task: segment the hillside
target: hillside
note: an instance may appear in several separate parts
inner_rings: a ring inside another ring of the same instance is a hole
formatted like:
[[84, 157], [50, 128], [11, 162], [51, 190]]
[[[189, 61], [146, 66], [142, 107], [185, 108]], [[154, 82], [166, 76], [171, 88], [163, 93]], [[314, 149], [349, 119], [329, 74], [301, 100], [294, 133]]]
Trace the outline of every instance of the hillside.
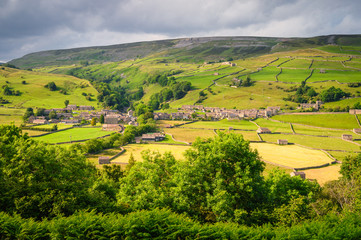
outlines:
[[[294, 109], [302, 102], [321, 100], [321, 93], [329, 88], [342, 89], [350, 99], [325, 104], [324, 108], [351, 107], [361, 99], [357, 84], [361, 79], [361, 35], [332, 35], [309, 38], [216, 37], [177, 39], [116, 45], [110, 46], [48, 51], [30, 54], [10, 62], [23, 68], [34, 68], [32, 71], [61, 74], [66, 74], [89, 80], [102, 94], [101, 101], [108, 101], [104, 106], [120, 109], [129, 106], [129, 102], [141, 100], [157, 109], [168, 103], [171, 108], [178, 108], [186, 104], [202, 104], [206, 106], [244, 109], [251, 108], [261, 108], [269, 106], [280, 106], [284, 109]], [[179, 97], [174, 97], [175, 92], [171, 88], [176, 83], [188, 82], [192, 88]], [[311, 97], [295, 95], [300, 83], [307, 84], [307, 89], [315, 92]], [[164, 84], [157, 81], [162, 76], [168, 79]], [[246, 86], [240, 84], [249, 78], [251, 83]]]
[[22, 68], [30, 68], [54, 65], [66, 65], [77, 64], [82, 61], [88, 61], [92, 63], [114, 62], [138, 58], [142, 58], [157, 53], [161, 56], [167, 56], [182, 62], [190, 62], [217, 61], [221, 59], [231, 58], [236, 59], [250, 57], [274, 52], [304, 48], [315, 47], [330, 44], [355, 45], [360, 46], [360, 36], [356, 35], [352, 36], [348, 35], [344, 36], [340, 35], [332, 35], [309, 38], [278, 38], [256, 37], [215, 37], [189, 38], [142, 42], [105, 46], [90, 47], [47, 51], [28, 54], [21, 58], [10, 61], [10, 63]]
[[[8, 107], [24, 108], [28, 107], [45, 108], [59, 108], [64, 107], [64, 101], [69, 100], [70, 104], [83, 105], [91, 105], [97, 108], [97, 101], [96, 97], [98, 93], [94, 87], [87, 80], [76, 78], [71, 76], [36, 72], [28, 71], [5, 67], [0, 67], [0, 84], [3, 88], [0, 92], [0, 97], [10, 102], [4, 105]], [[54, 92], [44, 86], [50, 82], [54, 82], [57, 88]], [[85, 94], [89, 96], [87, 101]], [[8, 89], [6, 93], [4, 88]]]

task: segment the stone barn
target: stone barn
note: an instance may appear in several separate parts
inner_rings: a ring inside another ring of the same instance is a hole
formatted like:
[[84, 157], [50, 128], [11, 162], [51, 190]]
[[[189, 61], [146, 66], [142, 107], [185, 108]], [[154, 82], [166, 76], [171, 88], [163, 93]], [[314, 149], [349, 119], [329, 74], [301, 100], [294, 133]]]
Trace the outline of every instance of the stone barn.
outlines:
[[342, 139], [345, 140], [352, 141], [353, 140], [353, 136], [349, 134], [342, 134]]
[[306, 179], [306, 175], [305, 172], [291, 172], [290, 175], [292, 177], [296, 176], [300, 176], [302, 179]]
[[267, 128], [263, 127], [259, 127], [261, 128], [258, 128], [257, 133], [262, 134], [268, 134], [272, 132]]
[[105, 156], [101, 156], [99, 157], [98, 158], [98, 163], [101, 164], [110, 164], [110, 158]]
[[288, 140], [284, 139], [278, 139], [277, 142], [277, 144], [282, 145], [288, 145]]

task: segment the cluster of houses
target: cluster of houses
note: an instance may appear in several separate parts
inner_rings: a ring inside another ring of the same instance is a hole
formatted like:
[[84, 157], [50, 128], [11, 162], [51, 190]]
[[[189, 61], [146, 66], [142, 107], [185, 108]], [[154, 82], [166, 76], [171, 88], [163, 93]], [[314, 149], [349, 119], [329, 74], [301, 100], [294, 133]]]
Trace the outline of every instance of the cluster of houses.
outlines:
[[323, 103], [321, 102], [323, 101], [316, 101], [316, 103], [301, 103], [299, 107], [297, 108], [300, 109], [308, 109], [312, 108], [318, 111]]
[[44, 109], [44, 115], [48, 116], [51, 112], [55, 112], [57, 118], [53, 119], [47, 120], [45, 116], [33, 116], [29, 117], [29, 123], [38, 124], [58, 123], [71, 124], [79, 124], [83, 120], [90, 121], [94, 118], [100, 119], [104, 115], [104, 123], [102, 126], [103, 130], [108, 131], [120, 131], [124, 128], [118, 123], [122, 123], [130, 125], [138, 125], [133, 111], [129, 111], [128, 113], [122, 113], [116, 110], [108, 110], [104, 109], [100, 111], [94, 111], [94, 106], [83, 106], [69, 105], [65, 108]]
[[[269, 117], [272, 116], [277, 115], [280, 110], [280, 107], [268, 107], [265, 109], [245, 109], [247, 110], [230, 109], [215, 107], [205, 107], [201, 105], [184, 105], [175, 113], [154, 113], [154, 120], [190, 120], [195, 118], [199, 119], [218, 120], [226, 119], [231, 120], [237, 120], [247, 118]], [[196, 112], [203, 112], [200, 114]]]

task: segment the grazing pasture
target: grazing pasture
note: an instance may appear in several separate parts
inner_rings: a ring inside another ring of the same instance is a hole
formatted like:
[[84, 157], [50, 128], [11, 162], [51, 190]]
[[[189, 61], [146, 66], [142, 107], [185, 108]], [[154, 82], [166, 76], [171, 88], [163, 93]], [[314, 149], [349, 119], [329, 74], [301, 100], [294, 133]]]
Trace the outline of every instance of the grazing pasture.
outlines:
[[285, 122], [297, 123], [314, 126], [319, 127], [329, 128], [346, 129], [351, 129], [359, 127], [355, 118], [354, 115], [347, 113], [343, 113], [339, 114], [293, 114], [277, 115], [271, 118], [273, 119]]
[[56, 143], [65, 142], [76, 141], [95, 138], [100, 137], [111, 134], [113, 132], [108, 131], [104, 131], [103, 132], [101, 128], [84, 127], [80, 127], [78, 128], [74, 128], [49, 134], [44, 136], [36, 137], [36, 140], [43, 141], [49, 143]]

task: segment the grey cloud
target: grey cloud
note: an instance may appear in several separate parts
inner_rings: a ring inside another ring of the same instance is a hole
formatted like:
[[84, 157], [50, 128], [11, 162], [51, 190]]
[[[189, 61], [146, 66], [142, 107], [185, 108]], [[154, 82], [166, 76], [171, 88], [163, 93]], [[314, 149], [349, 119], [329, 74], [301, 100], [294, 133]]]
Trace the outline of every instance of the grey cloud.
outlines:
[[163, 38], [185, 36], [238, 35], [297, 36], [312, 36], [324, 34], [343, 33], [360, 33], [361, 28], [358, 24], [360, 20], [361, 1], [355, 0], [318, 0], [314, 1], [304, 0], [202, 0], [108, 0], [104, 1], [94, 0], [0, 0], [0, 59], [8, 59], [22, 55], [31, 51], [50, 49], [66, 48], [76, 46], [85, 46], [90, 42], [96, 45], [100, 45], [105, 43], [114, 44], [123, 42], [148, 40], [158, 36]]

